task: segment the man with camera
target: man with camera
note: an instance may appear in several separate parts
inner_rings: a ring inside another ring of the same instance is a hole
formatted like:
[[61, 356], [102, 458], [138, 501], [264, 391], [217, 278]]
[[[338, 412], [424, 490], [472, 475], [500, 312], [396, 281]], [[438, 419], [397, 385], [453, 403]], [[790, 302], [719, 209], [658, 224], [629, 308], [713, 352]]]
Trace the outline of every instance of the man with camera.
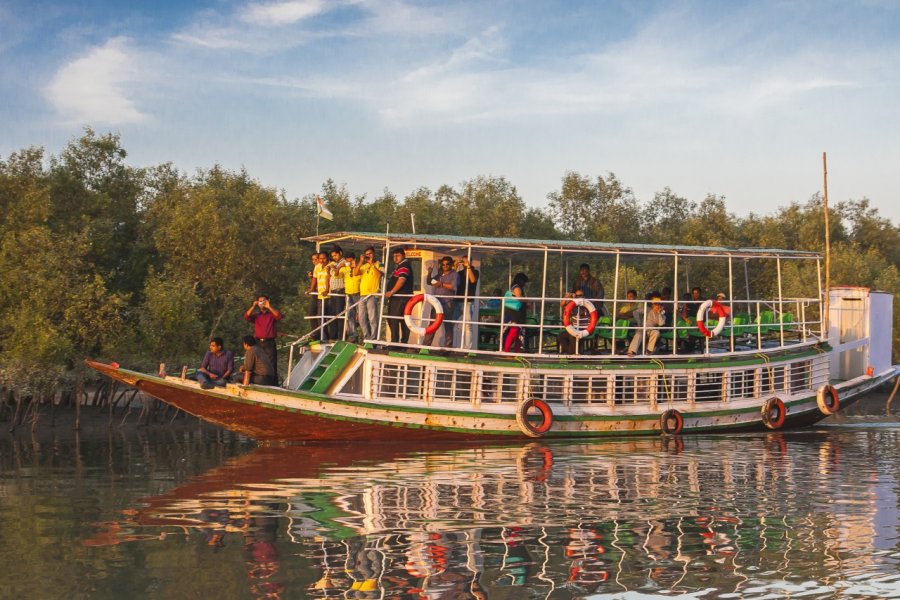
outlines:
[[244, 319], [254, 325], [254, 337], [262, 350], [268, 357], [275, 371], [275, 379], [278, 380], [277, 369], [277, 353], [275, 341], [277, 334], [277, 321], [282, 320], [283, 314], [273, 307], [265, 294], [260, 294], [244, 314]]
[[383, 274], [383, 268], [381, 264], [376, 258], [374, 247], [367, 247], [361, 256], [361, 260], [357, 263], [354, 274], [360, 276], [360, 295], [361, 301], [358, 313], [358, 318], [364, 339], [375, 340], [377, 335], [378, 317], [378, 295], [380, 291], [381, 281]]

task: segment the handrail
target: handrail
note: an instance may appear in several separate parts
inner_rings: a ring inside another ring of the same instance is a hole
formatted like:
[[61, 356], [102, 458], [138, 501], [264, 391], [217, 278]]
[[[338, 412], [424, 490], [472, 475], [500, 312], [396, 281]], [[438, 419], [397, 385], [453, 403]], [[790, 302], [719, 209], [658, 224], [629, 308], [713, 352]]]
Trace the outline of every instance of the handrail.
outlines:
[[[753, 305], [754, 311], [749, 316], [753, 323], [742, 323], [736, 326], [732, 322], [737, 313], [729, 314], [726, 331], [720, 337], [710, 338], [702, 336], [694, 323], [690, 321], [685, 325], [679, 324], [684, 300], [667, 300], [662, 302], [672, 314], [672, 324], [660, 328], [661, 340], [657, 344], [657, 355], [662, 344], [670, 344], [666, 353], [673, 355], [698, 354], [679, 351], [678, 344], [683, 335], [703, 341], [700, 355], [706, 356], [724, 351], [738, 353], [786, 347], [811, 339], [818, 341], [811, 331], [812, 322], [805, 322], [806, 308], [819, 300], [812, 298], [791, 298], [780, 301], [744, 299], [737, 301], [722, 301], [734, 310], [736, 305]], [[477, 327], [483, 335], [485, 327], [496, 330], [491, 347], [463, 347], [459, 343], [439, 350], [452, 350], [475, 354], [510, 354], [502, 350], [503, 336], [510, 324], [506, 322], [507, 311], [503, 296], [446, 295], [441, 297], [473, 304], [478, 307], [478, 320], [470, 320], [467, 310], [459, 320], [444, 312], [444, 322], [459, 326]], [[522, 351], [531, 356], [559, 356], [536, 350], [544, 346], [548, 335], [561, 335], [562, 320], [550, 316], [541, 322], [516, 323], [534, 343], [533, 349]], [[617, 349], [615, 342], [621, 339], [623, 328], [612, 314], [608, 340], [610, 357], [624, 357], [625, 353]], [[365, 343], [399, 348], [428, 349], [422, 343], [401, 343], [378, 339], [363, 339]], [[640, 334], [645, 343], [650, 330], [643, 321], [633, 322], [625, 329], [625, 339]], [[561, 309], [572, 298], [525, 296], [519, 299], [527, 303], [545, 302], [547, 307], [558, 301]], [[591, 299], [597, 309], [605, 312], [606, 305], [617, 307], [626, 300], [620, 299]], [[574, 353], [562, 355], [571, 357], [592, 356], [583, 350], [584, 340], [577, 340]], [[360, 303], [355, 303], [340, 314], [331, 317], [325, 324], [339, 318], [345, 318], [348, 311]], [[635, 301], [643, 306], [644, 315], [649, 309], [649, 300]], [[584, 339], [598, 339], [599, 327]], [[785, 334], [797, 331], [797, 341], [789, 340]], [[745, 350], [738, 350], [735, 345], [744, 346], [749, 343], [754, 346]], [[482, 320], [486, 310], [490, 311], [491, 321]], [[384, 314], [383, 319], [398, 319], [404, 317]], [[785, 306], [797, 306], [797, 312], [785, 311]], [[483, 305], [492, 300], [497, 305], [489, 308]], [[671, 332], [671, 340], [667, 337], [662, 341], [664, 332]], [[637, 356], [650, 356], [642, 346], [642, 352]], [[783, 319], [787, 315], [794, 316], [789, 322]], [[766, 322], [766, 313], [770, 313], [771, 322]], [[305, 340], [321, 327], [306, 335]], [[533, 319], [538, 313], [529, 313]], [[768, 333], [777, 334], [770, 338]]]

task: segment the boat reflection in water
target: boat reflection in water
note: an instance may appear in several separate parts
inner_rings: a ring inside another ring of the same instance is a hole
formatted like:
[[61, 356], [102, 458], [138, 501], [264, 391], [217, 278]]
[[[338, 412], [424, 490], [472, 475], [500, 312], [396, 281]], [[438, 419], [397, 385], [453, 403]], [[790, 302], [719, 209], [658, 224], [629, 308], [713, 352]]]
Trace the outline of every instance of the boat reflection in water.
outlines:
[[900, 586], [897, 523], [898, 468], [889, 457], [879, 458], [878, 447], [898, 447], [897, 430], [870, 435], [813, 433], [748, 435], [732, 446], [728, 439], [706, 437], [623, 440], [605, 443], [464, 448], [408, 452], [376, 446], [262, 448], [235, 459], [166, 494], [142, 500], [123, 522], [106, 524], [87, 544], [105, 544], [185, 535], [211, 553], [241, 547], [253, 595], [270, 597], [425, 598], [561, 598], [612, 595], [627, 591], [721, 597], [803, 594], [812, 597], [881, 597]]

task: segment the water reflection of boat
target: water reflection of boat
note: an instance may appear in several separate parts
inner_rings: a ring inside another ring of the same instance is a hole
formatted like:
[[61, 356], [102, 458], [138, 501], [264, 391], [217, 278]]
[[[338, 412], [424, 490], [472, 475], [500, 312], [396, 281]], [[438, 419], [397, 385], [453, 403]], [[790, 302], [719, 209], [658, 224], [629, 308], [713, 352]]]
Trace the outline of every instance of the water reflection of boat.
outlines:
[[[510, 239], [470, 239], [457, 236], [335, 233], [313, 239], [319, 245], [339, 241], [345, 248], [375, 246], [389, 259], [399, 247], [409, 248], [406, 257], [417, 265], [408, 276], [414, 289], [402, 316], [381, 305], [388, 324], [409, 323], [415, 334], [409, 339], [387, 339], [385, 325], [370, 339], [353, 344], [345, 334], [330, 342], [292, 345], [287, 378], [281, 386], [235, 385], [209, 390], [181, 377], [153, 376], [89, 360], [90, 367], [206, 420], [262, 440], [375, 440], [401, 435], [407, 440], [530, 437], [592, 438], [624, 435], [798, 427], [817, 422], [897, 373], [891, 362], [892, 295], [859, 288], [831, 289], [829, 318], [825, 319], [820, 258], [816, 253], [769, 249], [685, 247]], [[508, 288], [514, 270], [529, 270], [533, 282], [521, 300], [479, 293], [479, 281], [452, 299], [439, 300], [429, 294], [432, 271], [443, 255], [458, 256], [482, 267], [482, 277]], [[588, 261], [608, 275], [611, 297], [570, 296], [569, 265]], [[633, 303], [624, 296], [637, 269], [672, 289], [671, 296]], [[720, 290], [723, 300], [682, 300], [681, 293], [692, 288], [688, 272], [701, 273], [708, 291]], [[631, 314], [672, 315], [656, 326], [614, 318], [627, 303]], [[447, 336], [439, 353], [429, 344], [437, 334]], [[443, 302], [454, 302], [452, 313], [441, 314]], [[346, 311], [327, 321], [346, 320]], [[762, 289], [751, 292], [751, 280]]]
[[[130, 539], [159, 539], [182, 533], [217, 548], [240, 543], [256, 590], [270, 594], [284, 590], [311, 597], [377, 598], [408, 594], [431, 598], [486, 597], [505, 588], [527, 586], [533, 595], [560, 597], [626, 590], [701, 590], [714, 583], [720, 589], [740, 590], [749, 581], [798, 574], [820, 581], [834, 570], [834, 556], [841, 556], [845, 576], [859, 546], [871, 544], [871, 530], [861, 525], [873, 519], [874, 506], [865, 501], [864, 483], [842, 491], [835, 475], [855, 467], [842, 464], [838, 437], [820, 445], [777, 435], [744, 439], [740, 449], [725, 449], [721, 441], [692, 437], [673, 444], [666, 438], [587, 445], [471, 448], [442, 452], [401, 452], [373, 447], [352, 451], [363, 460], [334, 447], [329, 454], [313, 447], [263, 448], [233, 460], [165, 494], [145, 499], [122, 521], [97, 534], [105, 541], [121, 532]], [[292, 568], [296, 561], [313, 565], [311, 570]]]

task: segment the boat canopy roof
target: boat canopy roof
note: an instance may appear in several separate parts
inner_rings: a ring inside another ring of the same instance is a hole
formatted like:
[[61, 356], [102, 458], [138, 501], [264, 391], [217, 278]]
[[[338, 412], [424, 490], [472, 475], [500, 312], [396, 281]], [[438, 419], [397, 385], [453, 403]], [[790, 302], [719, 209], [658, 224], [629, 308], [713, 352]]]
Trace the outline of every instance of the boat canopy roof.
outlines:
[[448, 247], [456, 251], [469, 248], [478, 249], [481, 253], [498, 254], [522, 251], [545, 251], [576, 253], [612, 253], [645, 255], [722, 256], [753, 258], [795, 258], [814, 259], [821, 258], [821, 253], [769, 248], [751, 248], [675, 245], [663, 245], [562, 240], [546, 240], [493, 237], [478, 237], [438, 234], [349, 232], [335, 232], [303, 238], [319, 245], [343, 242], [415, 247], [419, 245]]

